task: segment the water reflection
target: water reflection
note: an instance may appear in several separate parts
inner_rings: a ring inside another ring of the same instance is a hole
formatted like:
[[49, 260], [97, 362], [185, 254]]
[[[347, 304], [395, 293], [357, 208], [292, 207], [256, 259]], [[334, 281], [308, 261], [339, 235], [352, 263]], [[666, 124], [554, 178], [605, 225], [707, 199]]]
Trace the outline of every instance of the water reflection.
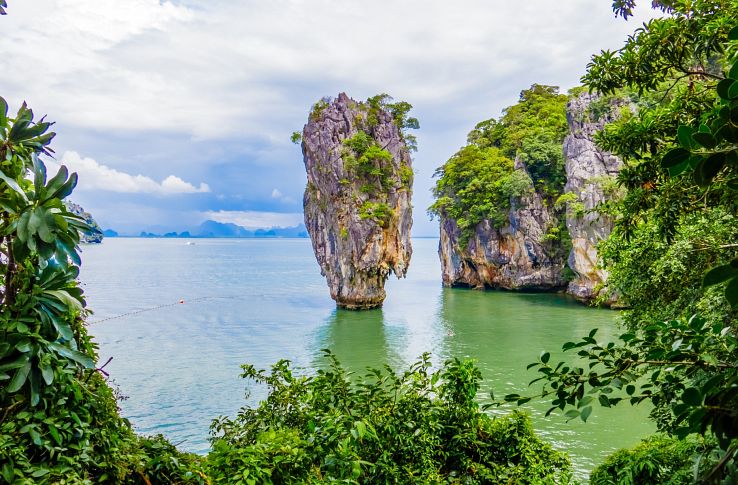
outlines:
[[324, 365], [323, 353], [319, 351], [325, 348], [330, 349], [347, 369], [356, 372], [362, 371], [367, 367], [377, 367], [385, 363], [393, 365], [398, 362], [398, 357], [388, 342], [383, 310], [381, 308], [365, 311], [353, 311], [341, 309], [335, 309], [327, 319], [325, 325], [320, 329], [318, 339], [319, 344], [316, 349], [316, 365]]

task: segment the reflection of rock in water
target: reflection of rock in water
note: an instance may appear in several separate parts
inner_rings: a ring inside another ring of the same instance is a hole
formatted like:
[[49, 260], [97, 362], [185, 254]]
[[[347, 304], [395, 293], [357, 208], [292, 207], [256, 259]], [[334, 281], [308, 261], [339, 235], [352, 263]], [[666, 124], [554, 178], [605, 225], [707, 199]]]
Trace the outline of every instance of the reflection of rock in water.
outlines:
[[[383, 309], [375, 309], [362, 312], [356, 312], [348, 310], [335, 309], [327, 320], [320, 337], [320, 348], [326, 348], [332, 351], [347, 370], [363, 374], [367, 367], [382, 367], [386, 362], [396, 368], [400, 360], [392, 349], [385, 331]], [[320, 353], [316, 358], [318, 366], [322, 366], [324, 362], [324, 357]]]

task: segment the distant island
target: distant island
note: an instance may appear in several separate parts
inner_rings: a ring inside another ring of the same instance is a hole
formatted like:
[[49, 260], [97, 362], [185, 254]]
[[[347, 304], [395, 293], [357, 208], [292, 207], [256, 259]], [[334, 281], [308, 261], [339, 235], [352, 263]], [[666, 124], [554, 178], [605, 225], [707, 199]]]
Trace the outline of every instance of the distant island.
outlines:
[[222, 223], [210, 220], [207, 220], [195, 228], [190, 229], [179, 232], [174, 231], [163, 233], [159, 233], [143, 231], [137, 235], [131, 234], [132, 235], [120, 234], [112, 229], [107, 229], [102, 233], [107, 237], [131, 237], [154, 238], [308, 238], [308, 233], [303, 223], [293, 227], [282, 227], [260, 228], [252, 230], [243, 227], [232, 223]]

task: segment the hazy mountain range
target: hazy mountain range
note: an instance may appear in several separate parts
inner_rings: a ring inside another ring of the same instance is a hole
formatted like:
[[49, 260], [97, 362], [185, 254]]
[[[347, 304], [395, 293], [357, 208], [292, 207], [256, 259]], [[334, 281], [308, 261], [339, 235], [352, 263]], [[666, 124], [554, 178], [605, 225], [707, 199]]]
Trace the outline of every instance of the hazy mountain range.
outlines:
[[120, 234], [116, 231], [112, 229], [108, 229], [102, 232], [107, 237], [136, 237], [159, 238], [267, 238], [271, 237], [294, 238], [307, 238], [308, 236], [304, 223], [293, 227], [282, 227], [262, 228], [251, 230], [232, 223], [222, 223], [210, 220], [207, 220], [196, 227], [178, 232], [174, 231], [160, 233], [143, 231], [138, 234]]

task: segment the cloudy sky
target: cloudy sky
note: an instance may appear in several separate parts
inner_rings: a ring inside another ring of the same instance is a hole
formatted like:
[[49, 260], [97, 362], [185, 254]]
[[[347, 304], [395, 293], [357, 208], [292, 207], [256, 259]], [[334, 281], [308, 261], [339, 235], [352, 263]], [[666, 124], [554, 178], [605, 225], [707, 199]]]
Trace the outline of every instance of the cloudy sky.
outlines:
[[526, 0], [522, 1], [458, 0], [207, 0], [9, 0], [8, 16], [0, 17], [0, 93], [14, 109], [25, 99], [37, 114], [47, 114], [55, 124], [57, 161], [80, 173], [80, 184], [72, 198], [94, 214], [102, 226], [130, 234], [145, 230], [183, 230], [210, 219], [251, 227], [288, 226], [300, 223], [305, 176], [299, 147], [290, 143], [289, 135], [304, 126], [310, 106], [319, 98], [344, 91], [357, 100], [382, 92], [413, 104], [421, 125], [415, 162], [415, 236], [436, 235], [436, 225], [426, 217], [433, 171], [464, 143], [466, 134], [478, 121], [499, 115], [503, 108], [515, 102], [521, 90], [536, 82], [561, 86], [565, 90], [576, 85], [592, 53], [617, 47], [651, 12], [644, 9], [628, 22], [613, 17], [608, 0]]

